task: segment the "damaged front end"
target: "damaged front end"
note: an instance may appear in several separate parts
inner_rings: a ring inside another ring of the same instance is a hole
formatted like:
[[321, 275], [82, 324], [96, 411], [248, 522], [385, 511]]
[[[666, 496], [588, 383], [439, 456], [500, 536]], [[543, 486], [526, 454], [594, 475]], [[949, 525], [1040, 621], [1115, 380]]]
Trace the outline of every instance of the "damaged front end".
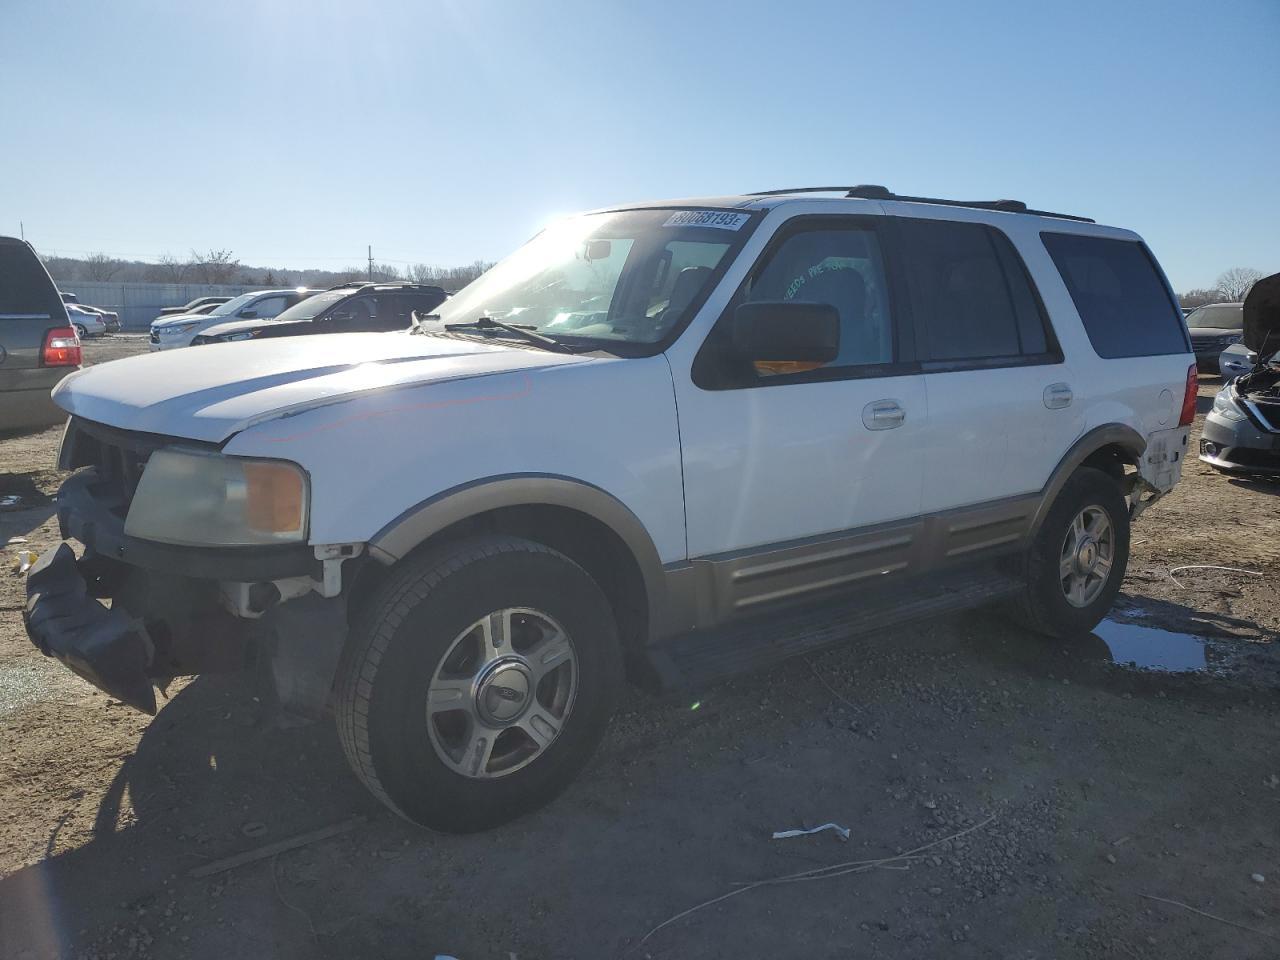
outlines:
[[304, 543], [262, 547], [197, 547], [158, 542], [130, 535], [126, 523], [132, 498], [150, 456], [170, 441], [166, 438], [115, 430], [72, 418], [59, 463], [75, 471], [58, 492], [58, 515], [62, 536], [85, 545], [80, 558], [67, 542], [42, 557], [29, 572], [24, 620], [32, 643], [108, 694], [150, 715], [156, 712], [155, 686], [163, 690], [174, 677], [255, 669], [278, 720], [289, 723], [315, 720], [324, 711], [347, 631], [347, 613], [343, 563], [362, 562], [360, 545], [310, 546]]
[[1226, 384], [1215, 399], [1213, 407], [1206, 419], [1201, 438], [1200, 459], [1223, 472], [1272, 476], [1280, 475], [1280, 273], [1257, 281], [1244, 303], [1244, 343], [1258, 356], [1252, 371]]

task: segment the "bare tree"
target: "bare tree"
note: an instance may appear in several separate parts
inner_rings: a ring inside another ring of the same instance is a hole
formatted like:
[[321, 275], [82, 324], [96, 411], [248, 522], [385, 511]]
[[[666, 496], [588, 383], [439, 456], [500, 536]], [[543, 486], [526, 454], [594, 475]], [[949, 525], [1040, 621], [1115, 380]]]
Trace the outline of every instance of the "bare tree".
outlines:
[[1232, 302], [1243, 301], [1254, 284], [1264, 276], [1261, 272], [1252, 268], [1234, 267], [1221, 274], [1217, 281], [1217, 287], [1223, 294], [1226, 300]]
[[226, 284], [231, 283], [240, 267], [240, 261], [234, 257], [232, 251], [227, 249], [211, 249], [204, 255], [192, 249], [192, 271], [199, 282], [207, 284]]
[[192, 262], [181, 260], [171, 254], [166, 253], [159, 257], [157, 263], [159, 270], [165, 281], [172, 283], [183, 283], [190, 274], [192, 267]]
[[462, 267], [442, 268], [420, 263], [412, 265], [405, 273], [416, 282], [439, 285], [450, 291], [456, 291], [467, 285], [495, 265], [491, 262], [477, 260], [470, 265]]
[[110, 257], [103, 253], [95, 253], [88, 256], [85, 261], [87, 275], [87, 279], [91, 281], [110, 281], [120, 270], [124, 265], [123, 261]]
[[1182, 307], [1189, 309], [1194, 309], [1205, 305], [1224, 301], [1226, 298], [1220, 290], [1212, 290], [1200, 288], [1194, 288], [1178, 295], [1179, 302]]

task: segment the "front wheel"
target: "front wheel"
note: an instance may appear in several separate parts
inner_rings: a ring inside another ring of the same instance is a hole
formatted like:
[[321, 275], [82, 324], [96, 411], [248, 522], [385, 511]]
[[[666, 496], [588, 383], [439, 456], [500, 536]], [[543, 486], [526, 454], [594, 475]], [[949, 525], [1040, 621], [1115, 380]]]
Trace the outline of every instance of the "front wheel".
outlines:
[[1052, 505], [1025, 558], [1026, 585], [1015, 606], [1016, 618], [1032, 629], [1052, 637], [1064, 639], [1090, 632], [1105, 616], [1112, 605], [1124, 578], [1129, 554], [1130, 528], [1127, 503], [1115, 479], [1098, 469], [1080, 468], [1069, 478]]
[[548, 802], [570, 782], [592, 754], [610, 717], [621, 675], [621, 654], [611, 607], [595, 581], [573, 561], [544, 545], [512, 537], [490, 537], [450, 544], [421, 556], [382, 586], [358, 618], [338, 675], [338, 731], [352, 769], [375, 796], [403, 817], [429, 828], [462, 832], [494, 826]]

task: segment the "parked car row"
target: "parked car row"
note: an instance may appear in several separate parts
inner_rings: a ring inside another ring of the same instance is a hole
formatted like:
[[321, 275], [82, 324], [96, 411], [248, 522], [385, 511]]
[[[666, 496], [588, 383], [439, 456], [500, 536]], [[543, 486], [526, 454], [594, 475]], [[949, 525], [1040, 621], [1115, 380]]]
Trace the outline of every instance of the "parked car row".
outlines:
[[195, 336], [211, 326], [231, 320], [257, 320], [274, 318], [285, 310], [319, 291], [303, 287], [258, 291], [243, 294], [219, 303], [205, 313], [195, 312], [163, 316], [155, 320], [150, 326], [150, 350], [158, 351], [190, 346]]
[[427, 315], [447, 299], [447, 295], [441, 287], [409, 283], [372, 283], [354, 282], [341, 285], [306, 299], [269, 320], [241, 320], [222, 323], [210, 327], [195, 337], [194, 345], [280, 337], [347, 332], [370, 332], [402, 330], [411, 326], [413, 311]]
[[80, 337], [97, 336], [118, 332], [121, 328], [118, 312], [80, 303], [75, 293], [60, 292], [60, 297], [67, 309], [68, 314]]
[[411, 325], [413, 311], [427, 315], [448, 298], [441, 287], [404, 282], [374, 283], [356, 281], [322, 291], [305, 288], [259, 291], [214, 304], [204, 304], [187, 313], [160, 317], [150, 327], [150, 350], [158, 351], [188, 346], [314, 334], [403, 330]]

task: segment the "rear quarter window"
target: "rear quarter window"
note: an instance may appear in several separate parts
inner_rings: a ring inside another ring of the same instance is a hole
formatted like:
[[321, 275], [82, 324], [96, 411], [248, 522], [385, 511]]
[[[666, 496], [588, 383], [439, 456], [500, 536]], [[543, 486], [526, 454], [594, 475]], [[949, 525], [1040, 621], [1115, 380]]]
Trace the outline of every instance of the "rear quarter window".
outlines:
[[1096, 353], [1106, 359], [1183, 354], [1190, 352], [1182, 315], [1151, 255], [1142, 242], [1071, 234], [1041, 233], [1042, 240], [1063, 279]]
[[14, 242], [0, 242], [0, 314], [20, 315], [29, 314], [48, 315], [55, 319], [66, 323], [66, 314], [62, 300], [43, 265], [27, 245]]

